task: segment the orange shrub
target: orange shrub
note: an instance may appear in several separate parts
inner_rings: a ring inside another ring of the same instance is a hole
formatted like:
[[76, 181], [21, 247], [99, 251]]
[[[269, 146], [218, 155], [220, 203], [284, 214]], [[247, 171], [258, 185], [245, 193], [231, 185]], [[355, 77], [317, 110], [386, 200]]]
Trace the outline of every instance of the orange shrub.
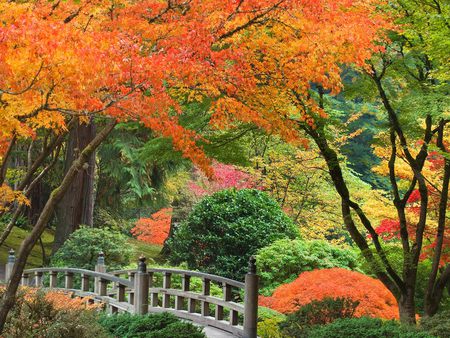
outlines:
[[375, 317], [386, 319], [399, 319], [398, 308], [396, 300], [389, 290], [378, 280], [357, 272], [339, 268], [331, 268], [304, 272], [293, 282], [279, 286], [270, 297], [260, 296], [260, 305], [268, 307], [283, 313], [289, 313], [295, 311], [299, 306], [307, 304], [314, 300], [321, 300], [326, 297], [346, 297], [360, 302], [354, 315], [358, 317], [364, 316]]
[[[55, 309], [60, 310], [74, 310], [89, 309], [93, 309], [101, 307], [101, 304], [92, 304], [88, 301], [92, 298], [88, 297], [83, 298], [75, 296], [72, 292], [64, 291], [55, 291], [51, 290], [45, 292], [45, 300], [53, 305]], [[39, 289], [28, 287], [22, 287], [21, 290], [24, 294], [23, 295], [25, 302], [33, 302]]]
[[172, 216], [172, 208], [164, 208], [153, 214], [152, 214], [150, 218], [142, 218], [137, 221], [135, 227], [131, 229], [131, 234], [135, 236], [139, 240], [149, 243], [162, 245], [168, 236], [170, 229], [171, 220]]

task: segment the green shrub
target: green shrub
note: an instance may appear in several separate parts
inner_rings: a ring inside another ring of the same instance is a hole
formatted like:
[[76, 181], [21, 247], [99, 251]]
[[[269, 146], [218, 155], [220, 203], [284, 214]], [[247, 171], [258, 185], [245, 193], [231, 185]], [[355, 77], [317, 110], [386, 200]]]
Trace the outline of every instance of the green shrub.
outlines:
[[32, 338], [36, 337], [45, 338], [53, 338], [57, 337], [72, 338], [108, 338], [107, 332], [99, 325], [96, 311], [80, 308], [60, 309], [45, 297], [45, 293], [40, 291], [33, 296], [21, 290], [18, 294], [14, 306], [8, 315], [5, 325], [2, 337], [9, 338]]
[[280, 329], [279, 324], [285, 320], [287, 316], [269, 308], [263, 307], [258, 307], [258, 336], [262, 338], [281, 338], [286, 337], [282, 333]]
[[315, 300], [301, 307], [296, 311], [288, 315], [285, 321], [280, 324], [283, 333], [291, 337], [308, 337], [308, 330], [315, 325], [321, 325], [330, 323], [338, 319], [347, 318], [352, 318], [359, 303], [360, 302], [345, 298], [325, 298], [321, 300]]
[[133, 252], [128, 243], [126, 237], [118, 233], [106, 229], [82, 227], [70, 235], [68, 239], [63, 245], [55, 254], [52, 259], [52, 265], [56, 266], [73, 267], [91, 270], [94, 270], [97, 260], [99, 252], [103, 251], [105, 255], [105, 260], [108, 270], [117, 270], [129, 265]]
[[260, 284], [263, 294], [268, 295], [279, 285], [291, 282], [297, 278], [301, 272], [317, 269], [323, 269], [337, 267], [350, 269], [352, 270], [358, 267], [358, 259], [357, 255], [354, 251], [337, 247], [326, 242], [317, 240], [311, 241], [281, 239], [259, 250], [257, 256], [257, 260], [258, 272], [260, 276]]
[[366, 338], [432, 338], [433, 336], [423, 332], [418, 331], [415, 327], [411, 327], [405, 326], [394, 320], [386, 321], [376, 318], [360, 317], [362, 318], [339, 319], [328, 325], [314, 326], [308, 331], [307, 337], [312, 338], [347, 338], [351, 337]]
[[125, 313], [124, 314], [112, 315], [106, 315], [102, 316], [99, 322], [109, 333], [115, 337], [128, 338], [183, 338], [187, 337], [198, 338], [205, 338], [202, 328], [196, 326], [191, 323], [181, 321], [173, 315], [169, 313], [164, 313], [144, 315], [132, 315]]
[[422, 318], [420, 321], [420, 328], [424, 331], [430, 334], [440, 338], [450, 338], [450, 311], [444, 311], [437, 314], [432, 317]]
[[195, 205], [187, 220], [179, 226], [169, 244], [171, 251], [171, 261], [176, 264], [186, 261], [190, 269], [199, 269], [203, 271], [239, 280], [243, 279], [246, 272], [250, 256], [256, 254], [257, 250], [283, 238], [294, 238], [298, 235], [298, 231], [291, 220], [283, 213], [277, 202], [261, 191], [248, 189], [239, 190], [231, 189], [221, 191], [205, 198]]

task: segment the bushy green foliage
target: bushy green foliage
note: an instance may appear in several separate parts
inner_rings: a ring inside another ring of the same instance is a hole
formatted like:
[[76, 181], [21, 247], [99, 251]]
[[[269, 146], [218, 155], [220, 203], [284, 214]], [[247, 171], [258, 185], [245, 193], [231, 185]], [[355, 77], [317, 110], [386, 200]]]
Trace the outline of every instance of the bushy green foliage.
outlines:
[[45, 292], [37, 292], [35, 296], [31, 297], [23, 291], [18, 293], [14, 306], [8, 316], [2, 336], [6, 338], [53, 338], [57, 337], [74, 338], [108, 338], [107, 332], [97, 323], [97, 315], [95, 311], [78, 308], [62, 309], [57, 307], [45, 297]]
[[187, 262], [190, 269], [199, 269], [211, 273], [239, 280], [243, 279], [247, 270], [248, 260], [257, 250], [283, 238], [296, 238], [298, 232], [292, 221], [283, 213], [277, 202], [261, 191], [249, 189], [236, 190], [231, 189], [220, 191], [204, 199], [194, 206], [187, 220], [180, 225], [169, 243], [171, 250], [171, 260], [175, 263]]
[[312, 327], [308, 332], [308, 338], [347, 338], [351, 337], [366, 338], [432, 338], [433, 336], [423, 332], [418, 331], [417, 328], [405, 326], [394, 320], [386, 321], [376, 318], [360, 317], [362, 318], [355, 318], [339, 319], [330, 324]]
[[327, 297], [319, 301], [315, 300], [301, 307], [296, 311], [288, 315], [285, 321], [280, 324], [283, 333], [291, 337], [309, 337], [308, 330], [315, 325], [321, 325], [330, 323], [338, 319], [347, 318], [352, 318], [359, 303], [360, 302], [345, 298], [331, 298]]
[[258, 336], [262, 338], [281, 338], [285, 337], [281, 331], [279, 325], [282, 322], [286, 319], [286, 315], [283, 314], [269, 308], [265, 307], [258, 307]]
[[297, 278], [301, 272], [317, 269], [321, 269], [337, 267], [351, 269], [356, 269], [358, 265], [357, 260], [357, 255], [354, 251], [342, 249], [326, 242], [317, 240], [311, 241], [281, 239], [258, 251], [257, 260], [258, 271], [260, 276], [260, 284], [263, 289], [262, 294], [269, 294], [279, 285], [291, 282]]
[[105, 255], [105, 260], [108, 270], [117, 270], [129, 264], [132, 256], [133, 252], [130, 246], [127, 242], [127, 238], [119, 233], [105, 229], [82, 227], [69, 236], [68, 240], [64, 244], [55, 254], [52, 259], [52, 266], [58, 266], [75, 267], [85, 269], [94, 270], [97, 260], [99, 252], [103, 251]]
[[441, 338], [450, 338], [450, 311], [443, 311], [431, 317], [422, 318], [420, 321], [420, 328], [424, 331], [434, 336]]
[[184, 322], [178, 319], [172, 314], [166, 313], [143, 315], [133, 315], [126, 313], [122, 314], [108, 316], [106, 315], [100, 319], [100, 324], [111, 333], [111, 336], [125, 338], [183, 338], [187, 337], [194, 338], [206, 338], [201, 328], [193, 325], [192, 323]]

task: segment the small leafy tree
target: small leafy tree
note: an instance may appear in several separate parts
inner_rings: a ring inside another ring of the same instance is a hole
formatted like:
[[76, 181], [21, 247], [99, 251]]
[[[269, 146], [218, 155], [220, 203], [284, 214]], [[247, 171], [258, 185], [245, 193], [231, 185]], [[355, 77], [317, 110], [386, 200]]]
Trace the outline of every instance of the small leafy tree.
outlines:
[[128, 243], [126, 237], [119, 233], [110, 231], [106, 229], [82, 227], [70, 235], [68, 239], [64, 244], [55, 254], [52, 259], [52, 265], [59, 266], [75, 267], [85, 269], [93, 270], [97, 261], [98, 255], [100, 251], [104, 252], [107, 266], [109, 270], [116, 270], [129, 265], [133, 252]]
[[150, 218], [142, 218], [137, 221], [135, 227], [130, 231], [137, 239], [151, 244], [155, 244], [162, 245], [169, 235], [172, 216], [172, 208], [164, 208], [152, 214]]
[[170, 239], [169, 244], [171, 248], [171, 260], [175, 263], [187, 262], [190, 269], [201, 269], [207, 272], [236, 279], [242, 280], [247, 270], [248, 259], [261, 248], [283, 238], [296, 238], [298, 232], [292, 221], [284, 214], [278, 204], [265, 193], [257, 190], [248, 189], [238, 190], [232, 189], [218, 192], [204, 199], [196, 205], [186, 221], [175, 231], [174, 237]]

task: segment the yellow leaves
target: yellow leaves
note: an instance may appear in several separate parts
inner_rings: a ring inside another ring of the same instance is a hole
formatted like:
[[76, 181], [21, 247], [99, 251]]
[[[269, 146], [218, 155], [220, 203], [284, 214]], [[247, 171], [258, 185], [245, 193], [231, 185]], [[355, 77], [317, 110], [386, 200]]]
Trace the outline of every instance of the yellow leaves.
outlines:
[[10, 187], [8, 185], [4, 184], [4, 185], [0, 186], [0, 212], [2, 212], [8, 209], [8, 205], [16, 201], [19, 205], [20, 204], [30, 205], [28, 200], [21, 191], [15, 191]]

